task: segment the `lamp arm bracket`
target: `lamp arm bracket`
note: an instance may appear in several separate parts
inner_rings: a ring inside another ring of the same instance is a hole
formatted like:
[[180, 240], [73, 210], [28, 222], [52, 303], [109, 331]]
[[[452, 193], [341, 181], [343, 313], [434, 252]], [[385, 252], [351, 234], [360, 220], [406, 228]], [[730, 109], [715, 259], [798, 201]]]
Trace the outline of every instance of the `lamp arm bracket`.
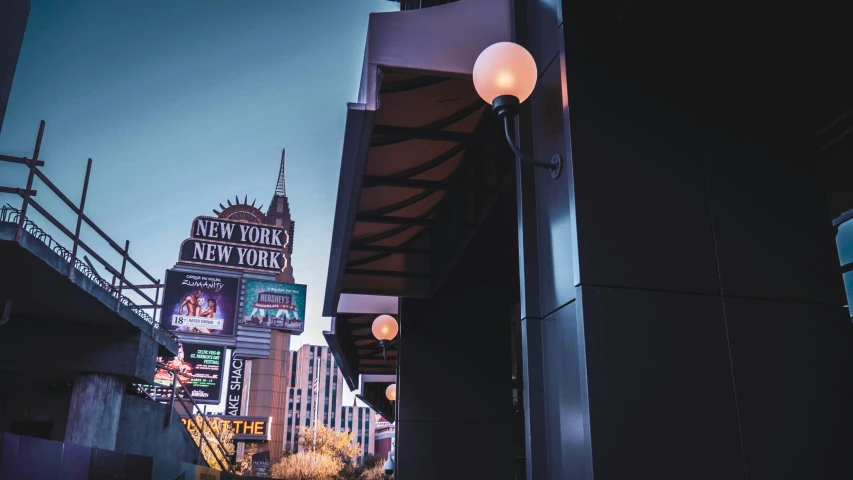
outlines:
[[552, 157], [550, 162], [544, 162], [538, 161], [525, 154], [516, 146], [512, 136], [510, 126], [511, 118], [515, 118], [508, 115], [504, 117], [504, 122], [506, 138], [509, 145], [512, 150], [522, 163], [525, 163], [540, 168], [544, 168], [550, 170], [552, 179], [558, 178], [562, 170], [562, 159], [560, 155], [556, 154]]

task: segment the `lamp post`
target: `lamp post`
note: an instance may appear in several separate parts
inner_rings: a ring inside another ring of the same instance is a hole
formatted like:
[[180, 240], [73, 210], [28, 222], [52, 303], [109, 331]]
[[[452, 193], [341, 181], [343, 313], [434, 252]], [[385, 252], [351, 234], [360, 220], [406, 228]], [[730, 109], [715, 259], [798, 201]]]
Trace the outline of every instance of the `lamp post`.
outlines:
[[[387, 459], [383, 466], [385, 474], [390, 476], [394, 473], [395, 465], [395, 441], [392, 436], [391, 443], [391, 450]], [[397, 386], [395, 382], [387, 387], [385, 393], [388, 400], [394, 405], [397, 399]], [[396, 414], [395, 416], [395, 423], [396, 421]]]
[[[395, 318], [389, 315], [380, 315], [374, 320], [371, 330], [379, 345], [382, 349], [383, 357], [386, 363], [390, 365], [387, 359], [386, 350], [390, 343], [397, 335], [399, 327]], [[388, 458], [383, 466], [384, 472], [389, 476], [393, 474], [395, 469], [395, 464], [394, 459], [395, 455], [394, 448], [394, 440], [392, 437], [392, 446]], [[396, 409], [397, 389], [396, 382], [387, 387], [385, 392], [386, 398], [392, 403], [392, 408]], [[396, 411], [393, 419], [396, 423]]]
[[562, 157], [558, 154], [554, 155], [549, 162], [537, 161], [523, 153], [515, 144], [511, 134], [511, 123], [518, 114], [520, 105], [532, 94], [536, 84], [538, 73], [535, 61], [532, 56], [523, 46], [510, 42], [498, 42], [484, 49], [475, 62], [473, 69], [473, 81], [476, 91], [484, 101], [491, 105], [493, 110], [504, 122], [506, 137], [509, 145], [520, 161], [536, 167], [550, 170], [552, 179], [558, 178], [563, 168]]

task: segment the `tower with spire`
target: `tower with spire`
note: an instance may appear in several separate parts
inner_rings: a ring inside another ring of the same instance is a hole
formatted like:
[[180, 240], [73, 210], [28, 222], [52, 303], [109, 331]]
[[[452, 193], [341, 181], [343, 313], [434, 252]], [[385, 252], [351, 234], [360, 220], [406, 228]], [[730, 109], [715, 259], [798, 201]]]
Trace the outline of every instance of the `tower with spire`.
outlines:
[[286, 268], [279, 274], [277, 279], [282, 282], [290, 283], [294, 283], [293, 269], [291, 259], [293, 248], [295, 223], [291, 218], [288, 200], [286, 193], [285, 168], [286, 150], [282, 149], [281, 159], [278, 180], [276, 185], [275, 192], [267, 210], [264, 223], [284, 227], [288, 237], [289, 241], [283, 254], [286, 260]]
[[244, 196], [244, 200], [240, 201], [239, 196], [235, 196], [235, 200], [233, 204], [230, 199], [226, 200], [227, 206], [220, 203], [219, 208], [212, 211], [220, 218], [255, 223], [261, 223], [283, 227], [286, 233], [286, 244], [282, 252], [285, 262], [285, 267], [277, 277], [278, 281], [286, 283], [295, 283], [291, 261], [293, 247], [295, 223], [291, 218], [286, 190], [285, 177], [285, 148], [282, 152], [278, 178], [273, 197], [268, 207], [266, 214], [263, 213], [263, 205], [255, 207], [256, 198], [249, 205], [248, 196]]

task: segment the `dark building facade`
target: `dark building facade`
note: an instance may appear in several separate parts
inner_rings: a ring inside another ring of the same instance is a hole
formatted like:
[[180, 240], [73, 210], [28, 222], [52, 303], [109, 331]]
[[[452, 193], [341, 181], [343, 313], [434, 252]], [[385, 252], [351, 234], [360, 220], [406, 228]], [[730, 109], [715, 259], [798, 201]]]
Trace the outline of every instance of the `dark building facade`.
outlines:
[[[843, 14], [816, 4], [794, 10], [742, 3], [463, 0], [453, 3], [371, 16], [359, 99], [349, 107], [324, 315], [332, 317], [329, 343], [349, 380], [376, 374], [396, 374], [398, 403], [377, 405], [382, 415], [396, 416], [396, 478], [665, 479], [843, 479], [853, 474], [853, 338], [832, 221], [852, 208], [848, 127], [851, 98], [849, 66], [833, 59], [844, 57]], [[514, 161], [498, 119], [473, 91], [470, 71], [480, 51], [501, 40], [519, 43], [533, 54], [539, 81], [530, 99], [522, 104], [514, 140], [537, 159], [564, 158], [560, 177]], [[366, 360], [377, 347], [363, 327], [377, 311], [341, 309], [342, 301], [359, 294], [397, 297], [400, 332], [392, 347], [396, 364], [389, 368]], [[447, 437], [468, 447], [447, 452]], [[794, 23], [811, 34], [789, 35]], [[523, 389], [523, 398], [513, 402], [513, 390]]]
[[27, 22], [30, 10], [30, 0], [0, 0], [0, 132], [2, 132], [3, 123], [19, 55], [23, 41]]

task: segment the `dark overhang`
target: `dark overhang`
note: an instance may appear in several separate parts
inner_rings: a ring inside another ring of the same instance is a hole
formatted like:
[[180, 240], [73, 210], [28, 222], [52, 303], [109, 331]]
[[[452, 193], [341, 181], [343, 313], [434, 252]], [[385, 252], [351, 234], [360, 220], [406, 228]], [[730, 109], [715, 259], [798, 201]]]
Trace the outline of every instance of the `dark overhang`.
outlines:
[[331, 328], [324, 335], [348, 385], [352, 391], [358, 388], [360, 375], [396, 375], [397, 343], [396, 339], [391, 341], [384, 351], [372, 335], [372, 322], [378, 315], [385, 314], [396, 315], [398, 311], [398, 301], [396, 297], [390, 297], [344, 294], [341, 299], [339, 313], [331, 319]]
[[378, 413], [388, 421], [393, 423], [395, 420], [395, 411], [394, 404], [387, 398], [386, 393], [387, 387], [396, 383], [396, 379], [395, 375], [370, 375], [366, 374], [361, 376], [361, 381], [359, 387], [360, 393], [356, 396], [373, 410]]
[[[493, 161], [503, 134], [499, 123], [474, 89], [470, 74], [477, 56], [487, 45], [512, 39], [509, 0], [466, 0], [432, 8], [371, 15], [358, 103], [349, 103], [348, 107], [330, 259], [323, 315], [332, 318], [332, 329], [324, 334], [350, 388], [357, 388], [360, 375], [395, 374], [396, 343], [386, 350], [387, 362], [370, 331], [372, 321], [381, 310], [340, 308], [342, 295], [429, 298], [444, 282], [493, 203], [512, 178], [513, 163]], [[382, 403], [375, 388], [361, 393], [367, 402]], [[389, 415], [388, 406], [372, 405]]]

